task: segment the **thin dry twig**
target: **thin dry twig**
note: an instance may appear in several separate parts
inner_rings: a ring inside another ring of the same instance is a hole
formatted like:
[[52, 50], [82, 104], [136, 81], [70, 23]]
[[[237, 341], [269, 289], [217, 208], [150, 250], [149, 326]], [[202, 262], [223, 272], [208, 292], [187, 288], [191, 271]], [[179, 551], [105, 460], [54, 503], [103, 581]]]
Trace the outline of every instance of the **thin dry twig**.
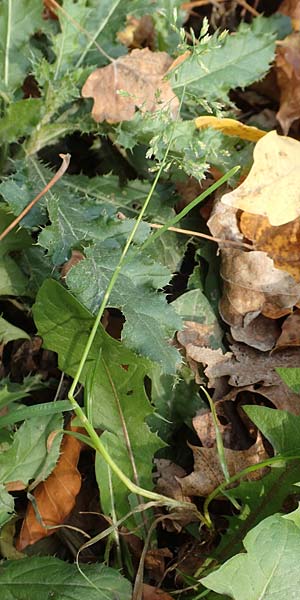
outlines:
[[70, 162], [71, 154], [58, 154], [63, 161], [60, 167], [53, 177], [46, 185], [37, 195], [23, 210], [9, 225], [0, 235], [0, 241], [2, 241], [7, 235], [15, 226], [19, 224], [22, 219], [29, 213], [32, 208], [38, 201], [41, 197], [45, 195], [64, 174], [68, 168]]
[[[201, 233], [196, 231], [178, 228], [170, 226], [167, 231], [172, 231], [178, 233], [195, 237], [198, 237], [210, 240], [217, 243], [228, 244], [247, 249], [253, 250], [255, 248], [251, 245], [246, 243], [230, 240], [214, 237], [207, 234]], [[159, 224], [147, 223], [150, 227], [155, 229], [159, 229], [163, 227], [163, 225]]]

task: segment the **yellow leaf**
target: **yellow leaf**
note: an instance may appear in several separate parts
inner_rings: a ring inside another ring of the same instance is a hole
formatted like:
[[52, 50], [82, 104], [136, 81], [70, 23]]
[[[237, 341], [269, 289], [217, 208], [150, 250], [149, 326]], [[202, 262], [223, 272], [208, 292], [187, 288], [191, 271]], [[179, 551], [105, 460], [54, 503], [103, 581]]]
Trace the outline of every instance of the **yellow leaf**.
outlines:
[[255, 127], [246, 125], [236, 120], [228, 118], [219, 118], [212, 116], [203, 116], [195, 119], [195, 124], [197, 129], [212, 127], [214, 129], [219, 130], [223, 133], [230, 136], [235, 136], [249, 141], [256, 142], [260, 139], [265, 136], [267, 132], [259, 129]]
[[250, 213], [267, 217], [271, 225], [279, 226], [294, 220], [300, 215], [300, 142], [291, 138], [277, 135], [276, 131], [271, 131], [257, 142], [254, 151], [254, 163], [246, 179], [238, 188], [222, 197], [222, 203]]

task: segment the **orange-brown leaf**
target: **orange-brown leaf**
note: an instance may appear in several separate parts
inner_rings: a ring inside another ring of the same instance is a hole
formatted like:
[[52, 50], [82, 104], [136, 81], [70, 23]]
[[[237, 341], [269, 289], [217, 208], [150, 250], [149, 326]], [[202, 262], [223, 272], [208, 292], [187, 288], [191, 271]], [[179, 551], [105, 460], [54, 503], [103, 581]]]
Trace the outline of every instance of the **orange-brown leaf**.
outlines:
[[[72, 436], [65, 434], [61, 446], [61, 454], [56, 466], [53, 471], [47, 479], [36, 487], [33, 494], [38, 511], [41, 519], [44, 524], [49, 527], [62, 524], [73, 508], [75, 504], [76, 497], [80, 490], [81, 484], [81, 476], [77, 468], [80, 452], [83, 446], [82, 442]], [[19, 551], [45, 537], [54, 533], [56, 529], [48, 529], [41, 524], [37, 519], [31, 502], [28, 506], [16, 546]]]
[[296, 311], [286, 318], [282, 326], [282, 331], [280, 336], [277, 341], [276, 345], [276, 349], [280, 349], [300, 346], [300, 310], [296, 310]]
[[152, 112], [163, 107], [169, 107], [174, 117], [178, 114], [179, 100], [173, 91], [169, 82], [163, 78], [172, 62], [171, 57], [165, 52], [152, 52], [147, 48], [134, 50], [129, 54], [121, 57], [106, 67], [97, 69], [90, 74], [82, 89], [82, 97], [92, 97], [94, 101], [92, 116], [96, 122], [106, 121], [112, 123], [129, 120], [134, 117], [136, 107]]
[[240, 227], [245, 237], [253, 241], [255, 245], [255, 249], [265, 251], [273, 260], [275, 265], [278, 269], [282, 269], [291, 274], [298, 283], [300, 280], [300, 217], [288, 223], [278, 226], [272, 226], [267, 217], [244, 212], [241, 216], [240, 223]]

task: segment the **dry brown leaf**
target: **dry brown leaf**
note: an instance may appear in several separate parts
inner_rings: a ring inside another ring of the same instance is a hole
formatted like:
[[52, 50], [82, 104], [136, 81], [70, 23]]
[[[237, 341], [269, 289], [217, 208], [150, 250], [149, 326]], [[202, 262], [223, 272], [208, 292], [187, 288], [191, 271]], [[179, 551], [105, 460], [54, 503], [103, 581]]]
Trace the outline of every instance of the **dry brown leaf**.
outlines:
[[[218, 199], [213, 208], [211, 216], [207, 223], [208, 226], [212, 235], [217, 238], [226, 240], [231, 240], [242, 243], [244, 239], [239, 227], [237, 216], [238, 209], [225, 205]], [[220, 244], [220, 248], [226, 247], [226, 242]]]
[[[194, 458], [194, 470], [191, 474], [180, 480], [184, 496], [207, 496], [217, 488], [221, 484], [224, 482], [224, 475], [221, 466], [217, 450], [216, 448], [208, 448], [191, 446]], [[234, 475], [251, 465], [255, 465], [269, 457], [264, 448], [260, 435], [255, 443], [247, 450], [240, 451], [224, 448], [225, 457], [228, 470], [230, 476]], [[260, 478], [265, 474], [265, 470], [260, 469], [248, 475], [246, 480], [255, 480]]]
[[188, 498], [184, 498], [182, 494], [182, 489], [178, 483], [178, 479], [184, 477], [186, 473], [183, 468], [168, 459], [154, 459], [156, 470], [155, 478], [157, 478], [156, 485], [156, 491], [161, 494], [175, 499], [179, 501], [188, 501]]
[[173, 91], [169, 82], [163, 79], [172, 62], [171, 57], [165, 52], [151, 52], [148, 48], [134, 50], [129, 54], [121, 57], [106, 67], [97, 69], [89, 75], [82, 89], [83, 98], [92, 97], [94, 101], [92, 116], [96, 122], [106, 121], [112, 123], [129, 120], [134, 117], [136, 107], [143, 111], [153, 111], [168, 107], [175, 119], [178, 112], [179, 100]]
[[259, 251], [246, 252], [236, 249], [223, 249], [222, 257], [221, 275], [224, 281], [223, 296], [220, 305], [220, 313], [226, 322], [235, 327], [246, 326], [261, 313], [265, 314], [264, 307], [268, 308], [265, 316], [269, 316], [272, 307], [276, 310], [289, 309], [297, 303], [300, 297], [300, 285], [295, 283], [294, 278], [286, 272], [275, 268], [272, 260], [265, 252]]
[[251, 126], [246, 125], [234, 119], [228, 118], [220, 118], [213, 116], [203, 116], [195, 118], [195, 124], [197, 129], [205, 129], [210, 127], [221, 132], [226, 135], [238, 137], [249, 141], [256, 142], [267, 134], [267, 132], [259, 129], [257, 127]]
[[231, 351], [223, 354], [221, 350], [211, 350], [205, 353], [205, 350], [190, 345], [189, 352], [194, 360], [206, 365], [205, 373], [209, 381], [209, 387], [215, 387], [219, 378], [228, 377], [228, 384], [235, 387], [243, 387], [259, 383], [266, 386], [276, 385], [281, 381], [275, 370], [278, 367], [300, 367], [300, 350], [297, 348], [281, 350], [277, 352], [269, 353], [261, 352], [241, 343], [235, 343], [230, 346]]
[[300, 141], [291, 138], [277, 135], [276, 131], [271, 131], [257, 142], [254, 151], [254, 163], [246, 179], [238, 188], [222, 196], [222, 202], [227, 205], [248, 212], [268, 217], [271, 225], [278, 226], [294, 220], [300, 215]]
[[282, 0], [284, 1], [280, 4], [279, 11], [279, 12], [290, 17], [292, 21], [292, 26], [295, 31], [299, 31], [300, 27], [300, 5], [299, 0]]
[[300, 415], [300, 395], [293, 392], [281, 379], [276, 385], [270, 386], [262, 386], [255, 389], [255, 392], [262, 396], [266, 398], [279, 410], [284, 410], [296, 415]]
[[[189, 344], [186, 348], [187, 359], [192, 359], [195, 363], [199, 363], [203, 365], [207, 365], [207, 369], [205, 371], [205, 375], [208, 377], [209, 381], [208, 383], [209, 387], [216, 387], [217, 383], [216, 379], [217, 378], [219, 378], [218, 369], [219, 365], [223, 362], [227, 363], [231, 356], [231, 353], [227, 353], [224, 355], [221, 349], [213, 350], [209, 348], [196, 346]], [[212, 374], [214, 370], [215, 367], [217, 373], [216, 378]], [[196, 377], [197, 384], [198, 382]]]
[[280, 108], [276, 116], [286, 136], [293, 122], [300, 118], [300, 44], [299, 33], [292, 33], [283, 40], [278, 43], [275, 66], [278, 86], [280, 90]]
[[[186, 475], [186, 473], [183, 468], [167, 459], [155, 459], [154, 461], [156, 468], [155, 478], [156, 482], [155, 490], [162, 495], [170, 497], [182, 502], [190, 502], [190, 498], [183, 496], [182, 489], [179, 480]], [[190, 511], [185, 509], [179, 509], [175, 512], [171, 512], [169, 516], [165, 518], [162, 524], [163, 528], [170, 532], [180, 532], [184, 526], [195, 520], [195, 517], [192, 510]]]
[[267, 217], [243, 212], [240, 219], [240, 228], [244, 235], [255, 244], [255, 248], [266, 252], [273, 260], [276, 267], [284, 270], [292, 275], [296, 281], [300, 281], [300, 218], [280, 226], [275, 227], [271, 225]]
[[[80, 490], [81, 484], [81, 476], [77, 468], [79, 458], [83, 443], [71, 435], [65, 434], [61, 446], [61, 454], [56, 466], [48, 478], [36, 487], [33, 494], [38, 512], [44, 524], [49, 527], [62, 524], [73, 508], [75, 504], [75, 499]], [[16, 545], [17, 550], [21, 551], [26, 547], [45, 537], [53, 534], [57, 530], [44, 528], [36, 517], [32, 503], [28, 504], [26, 513]]]
[[71, 256], [69, 260], [64, 263], [61, 269], [60, 274], [62, 279], [65, 279], [69, 272], [71, 268], [77, 264], [82, 260], [85, 258], [83, 253], [77, 250], [72, 250]]
[[277, 341], [276, 345], [276, 349], [280, 349], [292, 347], [300, 347], [300, 311], [297, 310], [287, 317], [282, 326], [282, 331], [280, 336]]
[[119, 42], [132, 49], [141, 48], [146, 46], [152, 50], [154, 50], [155, 30], [153, 20], [150, 15], [144, 15], [139, 19], [129, 14], [126, 19], [126, 24], [125, 29], [117, 33], [117, 38]]
[[142, 586], [143, 592], [142, 599], [145, 600], [173, 600], [171, 596], [166, 592], [158, 588], [149, 585], [144, 583]]
[[248, 325], [231, 327], [230, 331], [233, 338], [236, 341], [242, 342], [252, 347], [265, 352], [272, 349], [275, 345], [280, 333], [280, 328], [276, 320], [268, 318], [263, 315], [260, 315], [252, 320]]
[[180, 344], [185, 348], [191, 343], [200, 346], [210, 347], [211, 343], [212, 342], [220, 338], [220, 329], [219, 325], [216, 321], [210, 324], [199, 323], [194, 321], [184, 321], [184, 329], [178, 332], [177, 333], [177, 339]]
[[164, 575], [166, 568], [166, 559], [172, 559], [173, 555], [168, 548], [155, 548], [157, 549], [148, 550], [145, 557], [145, 569], [147, 572], [148, 578], [150, 578], [152, 582], [160, 582]]
[[[203, 447], [210, 448], [214, 447], [216, 444], [216, 431], [213, 416], [211, 412], [203, 410], [198, 412], [196, 416], [193, 419], [193, 426], [201, 442]], [[230, 429], [230, 424], [223, 425], [219, 420], [218, 424], [219, 430], [222, 436], [223, 442], [228, 447], [227, 441], [228, 433]], [[219, 411], [217, 411], [217, 415], [219, 416]]]

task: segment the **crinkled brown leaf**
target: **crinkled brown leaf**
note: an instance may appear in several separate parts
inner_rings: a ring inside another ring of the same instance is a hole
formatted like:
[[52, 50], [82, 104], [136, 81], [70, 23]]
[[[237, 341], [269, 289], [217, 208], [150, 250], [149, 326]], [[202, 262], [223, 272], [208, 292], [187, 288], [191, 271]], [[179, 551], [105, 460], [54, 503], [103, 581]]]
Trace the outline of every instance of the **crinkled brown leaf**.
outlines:
[[[49, 527], [62, 524], [74, 507], [76, 497], [80, 490], [81, 484], [81, 476], [77, 468], [80, 453], [83, 446], [82, 442], [72, 436], [65, 434], [62, 441], [60, 457], [53, 471], [49, 477], [35, 488], [34, 493], [35, 502], [40, 518], [45, 525]], [[29, 503], [16, 546], [19, 551], [45, 537], [53, 534], [57, 529], [48, 529], [41, 524], [37, 518], [32, 503]]]
[[[232, 240], [236, 242], [243, 242], [243, 236], [238, 225], [237, 212], [238, 212], [236, 208], [224, 204], [218, 199], [215, 204], [210, 218], [207, 223], [208, 226], [213, 236], [220, 239], [228, 240]], [[226, 247], [226, 242], [221, 242], [221, 248]]]
[[179, 501], [188, 501], [188, 499], [183, 497], [182, 493], [182, 489], [178, 483], [178, 479], [184, 477], [186, 473], [183, 468], [168, 459], [162, 459], [156, 459], [154, 460], [156, 468], [156, 491], [161, 494], [171, 497]]
[[[217, 488], [220, 484], [224, 482], [224, 475], [221, 466], [217, 450], [216, 448], [207, 448], [195, 446], [191, 446], [194, 458], [194, 470], [190, 475], [180, 480], [184, 495], [193, 496], [207, 496]], [[248, 450], [238, 451], [224, 448], [225, 457], [228, 470], [230, 476], [234, 475], [251, 465], [255, 465], [268, 457], [263, 445], [260, 436], [255, 443]], [[261, 469], [255, 471], [247, 476], [247, 480], [253, 480], [261, 478], [264, 473]]]
[[246, 326], [261, 313], [268, 317], [272, 315], [272, 308], [277, 318], [277, 311], [289, 311], [298, 301], [300, 297], [300, 285], [296, 283], [293, 277], [286, 272], [275, 268], [273, 261], [265, 252], [259, 251], [246, 252], [238, 249], [223, 249], [222, 257], [221, 275], [224, 281], [223, 296], [220, 305], [220, 312], [224, 320], [234, 327]]
[[271, 131], [256, 143], [253, 156], [254, 163], [247, 177], [238, 188], [222, 196], [222, 202], [227, 205], [251, 213], [268, 217], [271, 225], [278, 226], [294, 220], [300, 215], [300, 141], [291, 138], [277, 135], [276, 131]]
[[112, 123], [129, 120], [134, 117], [136, 106], [141, 110], [153, 111], [168, 107], [175, 119], [179, 106], [179, 101], [172, 89], [170, 84], [164, 77], [172, 62], [171, 57], [165, 52], [151, 52], [148, 48], [133, 50], [130, 54], [120, 57], [108, 66], [97, 69], [89, 75], [82, 89], [83, 98], [92, 97], [94, 101], [92, 116], [96, 122], [106, 121]]
[[280, 328], [278, 323], [276, 320], [268, 318], [263, 315], [259, 315], [248, 324], [240, 326], [231, 327], [230, 331], [232, 336], [235, 341], [239, 341], [247, 344], [254, 348], [263, 351], [271, 350], [275, 345], [280, 332]]
[[[193, 419], [193, 426], [201, 442], [203, 447], [210, 448], [214, 447], [216, 444], [216, 432], [214, 420], [211, 412], [203, 410], [198, 413]], [[229, 439], [227, 435], [230, 429], [230, 424], [223, 425], [219, 420], [218, 427], [223, 439], [223, 443], [227, 446], [229, 445]], [[217, 415], [219, 416], [219, 411], [217, 411]], [[222, 403], [218, 403], [219, 406]]]
[[190, 345], [189, 352], [193, 360], [207, 366], [205, 372], [208, 379], [210, 387], [215, 387], [219, 378], [227, 377], [229, 385], [236, 387], [242, 387], [259, 383], [265, 385], [276, 385], [280, 379], [275, 370], [278, 367], [300, 367], [300, 349], [296, 348], [281, 350], [271, 353], [261, 352], [241, 343], [235, 343], [230, 346], [231, 352], [226, 352], [224, 355], [221, 350], [209, 350], [205, 352], [205, 349]]
[[280, 336], [277, 341], [276, 346], [277, 349], [280, 349], [300, 346], [300, 311], [296, 309], [296, 311], [286, 318], [282, 326], [282, 331]]
[[279, 122], [285, 135], [287, 134], [293, 122], [300, 118], [300, 60], [299, 56], [300, 50], [300, 44], [299, 33], [294, 32], [278, 43], [275, 66], [278, 86], [280, 90], [280, 108], [276, 115]]
[[194, 361], [206, 367], [204, 371], [209, 383], [209, 387], [217, 388], [219, 378], [228, 378], [228, 384], [235, 387], [243, 387], [258, 383], [269, 386], [276, 385], [281, 381], [275, 369], [278, 367], [300, 367], [300, 350], [297, 348], [281, 350], [271, 353], [261, 352], [242, 343], [235, 343], [230, 346], [231, 352], [223, 353], [221, 349], [213, 350], [206, 348], [201, 348], [190, 344], [187, 349], [189, 355]]
[[240, 219], [240, 228], [245, 237], [253, 242], [257, 250], [265, 251], [273, 260], [276, 268], [281, 269], [291, 274], [298, 283], [300, 280], [300, 218], [283, 225], [275, 227], [271, 225], [268, 219], [259, 215], [243, 212]]

